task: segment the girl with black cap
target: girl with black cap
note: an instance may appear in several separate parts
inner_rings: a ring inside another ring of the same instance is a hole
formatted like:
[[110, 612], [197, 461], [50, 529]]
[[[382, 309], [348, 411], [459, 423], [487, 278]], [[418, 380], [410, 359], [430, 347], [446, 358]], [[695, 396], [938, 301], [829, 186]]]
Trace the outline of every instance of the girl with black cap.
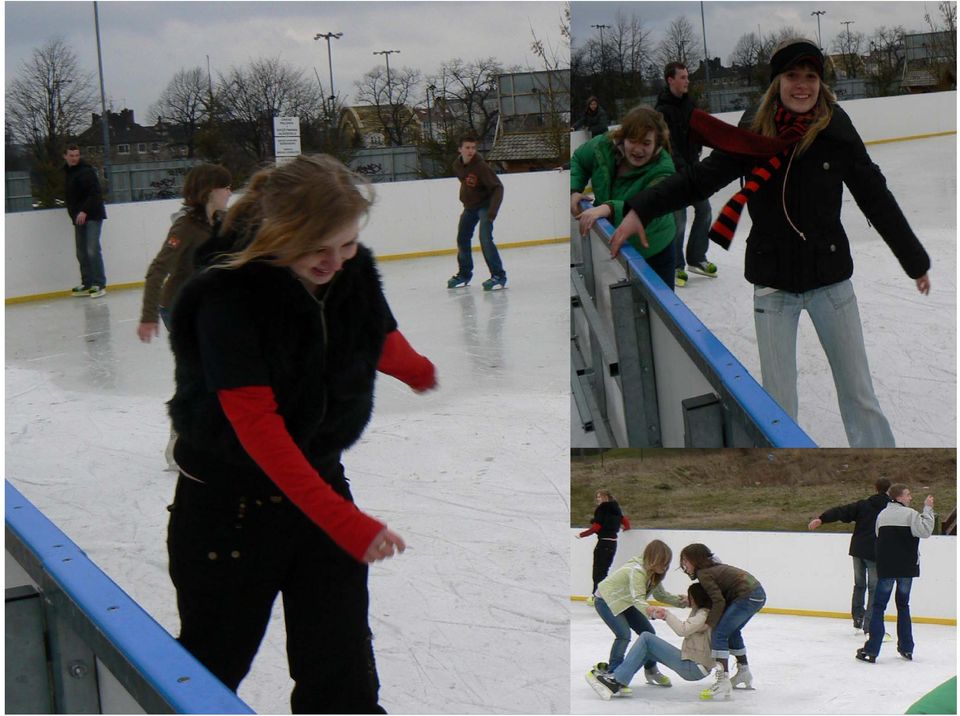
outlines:
[[879, 168], [872, 162], [855, 128], [823, 80], [823, 55], [814, 43], [803, 39], [788, 39], [778, 45], [771, 59], [771, 83], [753, 116], [745, 116], [737, 129], [695, 109], [690, 119], [691, 133], [716, 150], [700, 165], [692, 166], [627, 200], [630, 210], [612, 237], [611, 250], [615, 256], [628, 236], [643, 232], [644, 223], [696, 200], [706, 198], [740, 176], [747, 175], [745, 186], [728, 201], [711, 230], [709, 238], [728, 249], [742, 211], [749, 202], [753, 225], [746, 244], [745, 276], [754, 286], [754, 314], [764, 387], [795, 420], [798, 413], [796, 351], [797, 329], [801, 310], [809, 313], [831, 366], [845, 430], [851, 447], [894, 447], [894, 437], [873, 390], [856, 298], [850, 278], [854, 269], [849, 243], [840, 220], [843, 188], [845, 184], [870, 223], [877, 229], [921, 294], [929, 293], [929, 257], [905, 219]]

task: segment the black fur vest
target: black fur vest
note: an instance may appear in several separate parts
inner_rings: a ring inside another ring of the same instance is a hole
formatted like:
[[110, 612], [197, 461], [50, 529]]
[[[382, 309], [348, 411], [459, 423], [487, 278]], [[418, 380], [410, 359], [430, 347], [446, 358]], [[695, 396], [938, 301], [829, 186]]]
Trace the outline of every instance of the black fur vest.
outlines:
[[[186, 472], [207, 482], [228, 479], [234, 489], [264, 489], [266, 477], [244, 451], [221, 408], [216, 394], [206, 383], [197, 331], [198, 311], [205, 306], [218, 318], [217, 306], [230, 306], [223, 319], [248, 321], [254, 329], [279, 412], [296, 444], [319, 471], [359, 438], [371, 415], [376, 368], [386, 334], [397, 327], [382, 292], [380, 280], [371, 252], [362, 246], [318, 296], [312, 296], [288, 269], [256, 261], [237, 269], [209, 268], [195, 275], [181, 290], [172, 311], [171, 342], [176, 361], [174, 397], [168, 402], [169, 413], [179, 437], [174, 457]], [[217, 356], [202, 356], [209, 361]]]

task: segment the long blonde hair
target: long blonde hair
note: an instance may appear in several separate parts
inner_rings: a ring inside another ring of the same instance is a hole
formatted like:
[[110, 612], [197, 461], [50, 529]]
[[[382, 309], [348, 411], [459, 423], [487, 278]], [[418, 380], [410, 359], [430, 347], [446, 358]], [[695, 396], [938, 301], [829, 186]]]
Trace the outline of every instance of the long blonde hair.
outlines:
[[221, 266], [229, 269], [238, 268], [251, 261], [261, 259], [267, 263], [280, 266], [290, 265], [298, 258], [321, 247], [327, 239], [349, 223], [366, 215], [374, 200], [373, 189], [367, 180], [351, 171], [331, 155], [301, 155], [282, 165], [260, 169], [250, 180], [241, 198], [227, 213], [222, 230], [224, 235], [233, 229], [255, 231], [255, 236], [247, 246], [232, 254]]
[[[817, 101], [813, 109], [815, 117], [797, 146], [797, 155], [801, 154], [812, 144], [818, 133], [824, 129], [831, 121], [833, 109], [837, 102], [835, 93], [821, 79]], [[781, 75], [777, 75], [771, 82], [766, 91], [751, 125], [752, 130], [764, 136], [776, 137], [778, 133], [775, 122], [775, 115], [780, 99]], [[802, 62], [798, 67], [813, 67]]]
[[643, 553], [643, 561], [644, 569], [647, 574], [647, 593], [661, 583], [667, 571], [672, 560], [672, 551], [669, 546], [659, 540], [653, 540], [646, 547]]

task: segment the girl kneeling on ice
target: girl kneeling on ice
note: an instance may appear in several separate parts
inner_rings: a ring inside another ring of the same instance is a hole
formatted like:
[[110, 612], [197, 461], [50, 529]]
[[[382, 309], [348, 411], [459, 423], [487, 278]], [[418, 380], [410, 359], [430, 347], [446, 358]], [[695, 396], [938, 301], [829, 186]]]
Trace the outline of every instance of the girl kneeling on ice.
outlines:
[[709, 674], [715, 663], [711, 653], [711, 631], [706, 622], [712, 602], [701, 584], [695, 583], [688, 588], [688, 601], [692, 609], [686, 621], [682, 622], [671, 612], [661, 607], [648, 607], [646, 611], [649, 618], [664, 619], [674, 632], [684, 638], [680, 649], [654, 634], [647, 632], [640, 634], [623, 661], [617, 669], [610, 673], [589, 673], [586, 679], [605, 701], [628, 685], [642, 664], [652, 659], [674, 671], [686, 681], [698, 681]]
[[[612, 671], [618, 668], [622, 662], [631, 637], [631, 629], [639, 635], [645, 632], [654, 633], [654, 629], [646, 615], [646, 611], [649, 606], [647, 600], [651, 594], [658, 600], [677, 607], [687, 606], [686, 597], [666, 592], [661, 584], [672, 559], [672, 550], [660, 540], [654, 540], [646, 546], [643, 555], [634, 557], [602, 581], [598, 586], [594, 605], [597, 612], [615, 635], [608, 663], [599, 662], [593, 670], [599, 673]], [[656, 661], [650, 659], [644, 664], [647, 683], [670, 686], [669, 678], [658, 671]]]
[[[712, 602], [706, 623], [712, 629], [711, 644], [711, 653], [717, 664], [715, 685], [701, 692], [700, 697], [705, 700], [728, 699], [732, 696], [732, 687], [741, 683], [751, 689], [752, 677], [748, 665], [745, 647], [741, 632], [742, 628], [765, 604], [766, 595], [758, 580], [746, 571], [720, 562], [705, 544], [696, 543], [686, 546], [680, 553], [680, 568], [692, 579], [698, 579]], [[730, 654], [735, 655], [738, 665], [738, 672], [730, 679], [728, 672], [728, 659]]]

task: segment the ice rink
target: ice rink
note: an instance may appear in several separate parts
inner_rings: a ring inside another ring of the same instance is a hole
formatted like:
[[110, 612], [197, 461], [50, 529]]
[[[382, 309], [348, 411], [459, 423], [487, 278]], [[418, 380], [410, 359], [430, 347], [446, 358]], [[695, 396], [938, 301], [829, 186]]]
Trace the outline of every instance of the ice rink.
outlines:
[[[921, 296], [877, 232], [867, 222], [848, 189], [844, 191], [842, 221], [850, 242], [855, 267], [852, 281], [856, 291], [875, 391], [900, 447], [952, 447], [956, 445], [957, 205], [956, 164], [957, 137], [953, 135], [867, 146], [870, 156], [884, 173], [890, 189], [931, 259], [931, 294]], [[743, 277], [744, 248], [751, 223], [746, 211], [729, 252], [710, 244], [707, 257], [719, 267], [716, 279], [691, 274], [687, 285], [676, 290], [678, 295], [760, 382], [760, 369], [753, 318], [752, 287]], [[808, 315], [801, 315], [797, 352], [798, 358], [799, 425], [822, 447], [847, 447], [830, 369]], [[739, 185], [733, 183], [710, 198], [714, 218]], [[692, 221], [692, 210], [688, 210], [687, 229]]]
[[[399, 323], [411, 343], [438, 366], [439, 390], [420, 397], [388, 376], [378, 379], [375, 415], [362, 440], [343, 459], [357, 503], [405, 536], [408, 553], [371, 568], [371, 619], [384, 708], [393, 713], [552, 713], [568, 711], [569, 523], [569, 351], [568, 244], [503, 251], [510, 288], [487, 294], [478, 285], [450, 292], [444, 284], [456, 267], [453, 256], [381, 263], [386, 292]], [[166, 508], [173, 495], [176, 474], [164, 471], [168, 424], [163, 403], [171, 396], [173, 363], [165, 337], [146, 346], [136, 338], [142, 292], [127, 289], [96, 300], [66, 298], [6, 307], [6, 477], [173, 635], [178, 627], [173, 589], [166, 572]], [[239, 694], [259, 713], [290, 713], [281, 608], [278, 603], [267, 638]]]
[[[674, 683], [669, 689], [645, 684], [642, 672], [633, 679], [632, 694], [603, 701], [586, 682], [585, 675], [592, 664], [608, 658], [613, 635], [593, 609], [581, 601], [572, 603], [571, 632], [571, 714], [902, 714], [913, 702], [956, 674], [956, 627], [914, 623], [914, 662], [904, 660], [896, 653], [895, 626], [891, 623], [886, 628], [895, 638], [883, 644], [876, 665], [858, 661], [853, 656], [864, 640], [847, 619], [758, 614], [743, 629], [755, 689], [751, 691], [736, 690], [731, 701], [701, 702], [698, 693], [714, 681], [711, 675], [698, 682], [687, 682], [666, 668], [661, 669]], [[681, 641], [663, 621], [653, 622], [658, 635], [679, 647]], [[684, 619], [688, 610], [675, 610]], [[892, 603], [887, 614], [896, 613]]]

